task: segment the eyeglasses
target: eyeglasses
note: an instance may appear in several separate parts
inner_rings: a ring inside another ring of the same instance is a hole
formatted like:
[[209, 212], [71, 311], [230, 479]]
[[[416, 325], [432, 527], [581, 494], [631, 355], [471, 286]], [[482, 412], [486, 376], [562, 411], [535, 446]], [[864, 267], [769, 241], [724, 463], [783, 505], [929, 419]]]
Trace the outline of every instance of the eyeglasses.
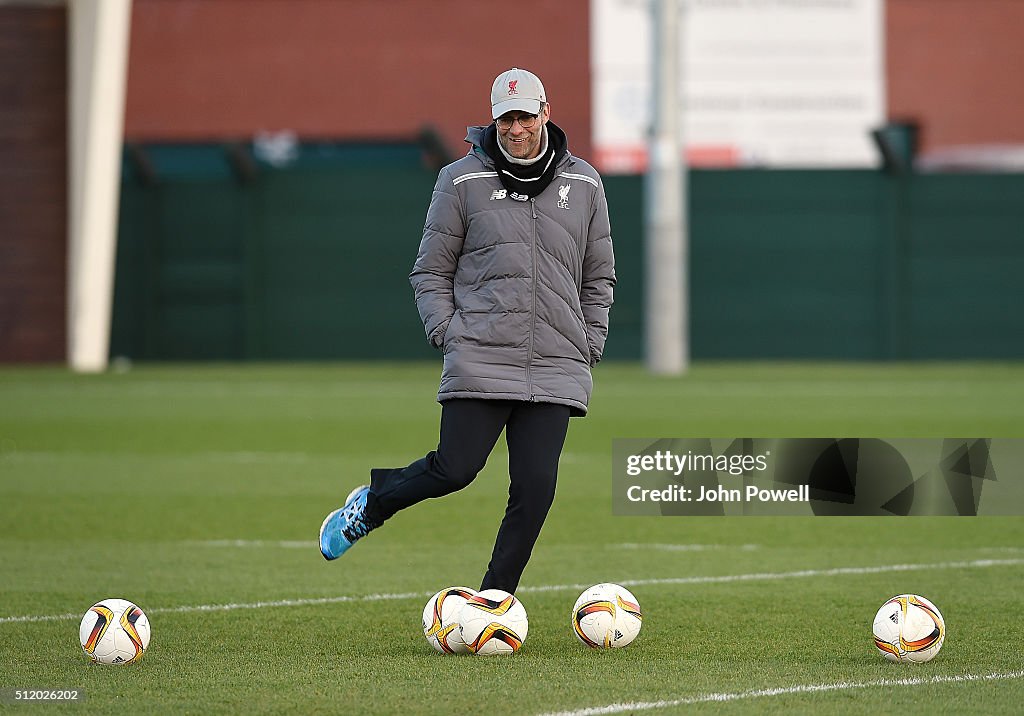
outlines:
[[537, 122], [538, 118], [538, 114], [523, 114], [513, 117], [500, 117], [495, 120], [497, 127], [503, 131], [510, 130], [512, 126], [517, 120], [522, 129], [531, 129]]

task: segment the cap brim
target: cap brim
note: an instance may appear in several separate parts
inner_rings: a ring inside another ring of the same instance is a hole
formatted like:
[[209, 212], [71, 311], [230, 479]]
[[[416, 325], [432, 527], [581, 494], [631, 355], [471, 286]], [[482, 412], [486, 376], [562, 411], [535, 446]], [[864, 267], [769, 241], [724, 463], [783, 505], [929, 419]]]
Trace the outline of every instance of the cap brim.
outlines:
[[509, 111], [520, 111], [532, 114], [540, 114], [542, 104], [539, 100], [522, 98], [513, 98], [504, 101], [492, 106], [492, 119], [496, 119]]

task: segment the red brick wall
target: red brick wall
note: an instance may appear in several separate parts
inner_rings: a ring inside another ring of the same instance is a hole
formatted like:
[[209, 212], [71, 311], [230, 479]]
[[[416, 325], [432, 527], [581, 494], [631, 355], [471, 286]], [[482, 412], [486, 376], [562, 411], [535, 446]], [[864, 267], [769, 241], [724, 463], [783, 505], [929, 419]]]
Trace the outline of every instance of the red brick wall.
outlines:
[[294, 130], [304, 138], [391, 138], [416, 135], [425, 123], [434, 123], [452, 150], [463, 154], [466, 125], [489, 122], [489, 87], [495, 76], [512, 65], [534, 70], [544, 81], [552, 104], [553, 120], [566, 130], [574, 153], [590, 156], [589, 1], [585, 0], [517, 0], [513, 4], [447, 0], [136, 0], [133, 11], [125, 131], [129, 140], [249, 137], [259, 130]]
[[64, 7], [0, 7], [0, 199], [0, 361], [62, 361], [65, 355], [67, 194], [66, 141], [66, 11]]
[[1024, 143], [1024, 0], [886, 0], [888, 109], [893, 118], [916, 118], [922, 122], [923, 149], [967, 143]]
[[[495, 74], [512, 65], [522, 65], [538, 73], [546, 81], [556, 121], [566, 129], [576, 153], [590, 157], [589, 0], [517, 0], [516, 4], [441, 0], [138, 0], [134, 2], [126, 126], [129, 140], [238, 138], [252, 136], [256, 131], [291, 129], [306, 138], [388, 139], [415, 135], [425, 123], [434, 123], [452, 149], [461, 154], [465, 125], [487, 121], [487, 89]], [[1024, 141], [1024, 9], [1024, 0], [886, 0], [887, 94], [890, 117], [920, 119], [924, 149], [951, 144]]]

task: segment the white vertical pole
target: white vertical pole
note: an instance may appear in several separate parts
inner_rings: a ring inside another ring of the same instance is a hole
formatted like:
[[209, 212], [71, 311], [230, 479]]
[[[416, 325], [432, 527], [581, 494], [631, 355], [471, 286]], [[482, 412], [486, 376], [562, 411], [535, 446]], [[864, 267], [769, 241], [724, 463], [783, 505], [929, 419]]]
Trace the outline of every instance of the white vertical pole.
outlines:
[[689, 362], [687, 285], [685, 264], [687, 256], [686, 209], [686, 179], [683, 155], [679, 65], [680, 5], [677, 0], [652, 0], [652, 33], [654, 45], [652, 93], [653, 123], [648, 149], [648, 165], [645, 187], [645, 359], [648, 370], [656, 374], [677, 375], [686, 372]]
[[124, 108], [131, 0], [68, 0], [68, 29], [70, 93], [69, 112], [69, 199], [68, 264], [68, 363], [74, 371], [95, 372], [105, 370], [108, 362], [120, 179]]

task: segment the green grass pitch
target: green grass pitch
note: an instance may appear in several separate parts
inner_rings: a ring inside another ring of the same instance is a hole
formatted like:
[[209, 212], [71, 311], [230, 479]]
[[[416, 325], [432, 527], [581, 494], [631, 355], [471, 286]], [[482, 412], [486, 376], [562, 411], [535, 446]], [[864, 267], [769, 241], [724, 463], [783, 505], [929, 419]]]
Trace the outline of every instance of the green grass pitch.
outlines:
[[[732, 364], [699, 364], [683, 379], [653, 378], [633, 364], [601, 364], [590, 417], [572, 423], [562, 463], [558, 497], [518, 593], [531, 617], [527, 643], [514, 657], [445, 657], [433, 652], [421, 634], [419, 616], [429, 594], [446, 585], [478, 586], [504, 506], [507, 460], [502, 442], [472, 487], [401, 513], [336, 563], [324, 563], [314, 543], [321, 520], [373, 466], [403, 465], [435, 446], [437, 437], [436, 364], [145, 366], [120, 374], [75, 376], [58, 369], [0, 369], [0, 688], [85, 688], [87, 703], [42, 710], [99, 713], [551, 713], [596, 709], [589, 713], [1019, 713], [1023, 699], [1021, 595], [1024, 591], [1024, 518], [628, 518], [611, 516], [610, 442], [616, 437], [965, 437], [1024, 437], [1024, 364]], [[924, 666], [893, 665], [874, 653], [869, 622], [885, 598], [900, 592], [919, 592], [936, 602], [947, 620], [948, 636], [939, 658]], [[103, 597], [127, 597], [146, 609], [153, 626], [152, 646], [141, 662], [125, 668], [90, 666], [76, 641], [80, 614]], [[602, 580], [629, 584], [645, 611], [643, 631], [628, 649], [588, 651], [571, 635], [567, 613], [583, 587]]]

